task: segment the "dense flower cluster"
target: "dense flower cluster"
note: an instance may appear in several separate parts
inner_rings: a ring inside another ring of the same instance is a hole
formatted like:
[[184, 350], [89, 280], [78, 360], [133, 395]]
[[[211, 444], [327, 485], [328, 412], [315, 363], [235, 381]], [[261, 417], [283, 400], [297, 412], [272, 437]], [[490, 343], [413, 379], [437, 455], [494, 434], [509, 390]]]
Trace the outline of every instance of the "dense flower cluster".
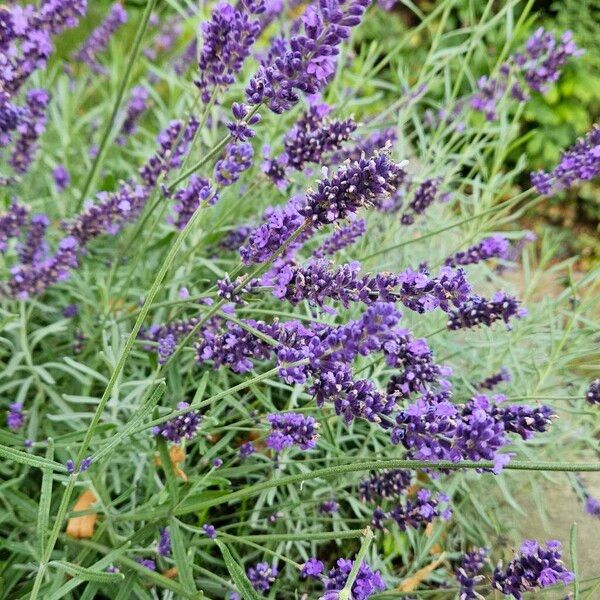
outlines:
[[19, 136], [15, 143], [13, 152], [9, 161], [15, 172], [22, 174], [27, 172], [34, 158], [38, 143], [38, 139], [45, 129], [46, 121], [46, 110], [51, 97], [45, 89], [33, 89], [28, 92], [26, 96], [24, 109], [21, 114], [16, 130], [19, 132]]
[[485, 548], [479, 548], [462, 556], [459, 564], [455, 572], [455, 576], [460, 586], [459, 596], [459, 600], [474, 600], [483, 597], [475, 591], [476, 585], [484, 579], [481, 573], [485, 565], [488, 552]]
[[7, 426], [10, 430], [15, 431], [19, 429], [24, 425], [25, 421], [25, 417], [23, 411], [23, 404], [19, 402], [10, 403], [6, 418], [6, 422]]
[[414, 498], [405, 498], [403, 502], [399, 502], [390, 510], [386, 511], [379, 507], [374, 510], [371, 523], [376, 529], [385, 529], [385, 521], [390, 519], [396, 522], [396, 523], [402, 531], [406, 531], [409, 527], [417, 529], [424, 526], [438, 518], [448, 520], [451, 516], [452, 512], [448, 505], [449, 499], [445, 494], [440, 493], [436, 495], [432, 495], [430, 491], [426, 489], [420, 489], [416, 494]]
[[445, 265], [454, 267], [461, 265], [475, 264], [491, 258], [505, 258], [510, 247], [510, 243], [504, 236], [498, 235], [494, 235], [481, 241], [480, 243], [470, 247], [465, 251], [458, 252], [445, 260]]
[[304, 578], [310, 577], [318, 579], [320, 575], [324, 572], [325, 567], [323, 562], [313, 557], [311, 557], [303, 564], [301, 572], [301, 578], [306, 579]]
[[524, 592], [528, 592], [555, 585], [560, 582], [566, 585], [574, 580], [575, 575], [568, 571], [561, 560], [561, 543], [555, 540], [547, 541], [545, 548], [532, 540], [527, 540], [522, 544], [520, 554], [507, 564], [506, 569], [502, 569], [500, 564], [494, 571], [493, 578], [493, 587], [506, 595], [511, 595], [517, 600], [522, 600]]
[[48, 248], [45, 238], [47, 229], [50, 223], [48, 217], [44, 214], [36, 214], [31, 216], [25, 239], [23, 243], [18, 248], [18, 255], [22, 264], [31, 264], [42, 260], [46, 254]]
[[350, 139], [352, 133], [356, 130], [357, 126], [353, 119], [339, 120], [329, 120], [325, 118], [330, 110], [329, 105], [318, 103], [312, 105], [301, 117], [284, 139], [285, 153], [285, 165], [300, 172], [306, 164], [311, 163], [317, 164], [321, 163], [326, 153], [334, 151], [341, 147], [344, 142]]
[[507, 368], [503, 367], [498, 372], [493, 374], [486, 378], [475, 386], [476, 388], [481, 389], [493, 390], [496, 386], [502, 382], [509, 382], [511, 378], [510, 374]]
[[539, 171], [531, 174], [531, 182], [540, 195], [545, 195], [563, 189], [568, 189], [578, 182], [590, 180], [600, 175], [600, 125], [595, 125], [588, 133], [573, 146], [564, 152], [558, 165], [550, 172]]
[[427, 209], [433, 204], [438, 197], [441, 181], [438, 177], [423, 181], [416, 189], [414, 195], [401, 217], [401, 223], [404, 225], [412, 225], [416, 217], [424, 214]]
[[386, 500], [393, 498], [398, 498], [405, 493], [410, 484], [412, 479], [412, 475], [409, 471], [403, 470], [383, 470], [371, 474], [369, 478], [361, 481], [359, 484], [359, 496], [362, 502], [372, 502], [378, 499]]
[[366, 223], [364, 219], [357, 219], [352, 221], [348, 224], [339, 228], [332, 234], [314, 251], [313, 256], [317, 258], [322, 258], [333, 255], [345, 248], [355, 243], [359, 238], [365, 234], [366, 230]]
[[398, 274], [361, 275], [359, 262], [348, 263], [332, 270], [332, 264], [328, 261], [322, 259], [312, 261], [305, 267], [285, 265], [273, 278], [273, 293], [277, 298], [284, 299], [293, 304], [297, 304], [305, 300], [317, 306], [323, 306], [327, 299], [339, 301], [346, 307], [355, 302], [370, 304], [377, 302], [391, 302], [400, 301], [409, 309], [421, 313], [439, 308], [448, 312], [453, 305], [459, 309], [469, 298], [470, 287], [462, 270], [453, 270], [449, 268], [441, 268], [438, 278], [432, 278], [424, 268], [417, 272], [410, 269]]
[[216, 163], [214, 171], [214, 178], [220, 185], [227, 186], [233, 184], [238, 180], [243, 172], [251, 167], [254, 154], [252, 146], [248, 143], [244, 142], [237, 143], [228, 145], [225, 152], [225, 156]]
[[13, 201], [6, 213], [0, 216], [0, 252], [7, 252], [9, 240], [19, 237], [27, 222], [28, 212], [28, 208]]
[[219, 197], [217, 192], [213, 188], [209, 180], [193, 174], [188, 181], [187, 186], [179, 190], [175, 193], [173, 198], [175, 202], [174, 210], [177, 215], [173, 222], [178, 229], [183, 229], [194, 213], [203, 202], [207, 202], [211, 205], [216, 203]]
[[[186, 413], [175, 417], [159, 426], [154, 427], [152, 431], [154, 435], [158, 435], [174, 443], [178, 443], [185, 439], [192, 439], [196, 434], [201, 422], [202, 418], [200, 414], [197, 410], [188, 410]], [[184, 410], [189, 408], [188, 402], [180, 402], [177, 406], [177, 410]]]
[[516, 298], [507, 295], [503, 292], [498, 292], [489, 300], [477, 296], [473, 296], [455, 309], [450, 311], [449, 318], [447, 325], [449, 329], [454, 330], [465, 328], [472, 328], [480, 325], [491, 326], [495, 321], [502, 320], [508, 328], [511, 318], [521, 318], [527, 315], [526, 309], [519, 307], [519, 302]]
[[74, 54], [74, 59], [86, 64], [96, 73], [103, 73], [107, 70], [102, 67], [98, 61], [98, 56], [109, 44], [110, 38], [119, 27], [127, 22], [127, 13], [121, 4], [117, 2], [113, 4], [108, 14], [99, 26], [93, 30], [89, 37], [83, 44]]
[[195, 118], [191, 118], [184, 128], [182, 121], [176, 120], [171, 121], [167, 127], [161, 132], [157, 138], [159, 149], [146, 163], [140, 170], [139, 174], [141, 178], [147, 186], [152, 187], [157, 184], [160, 175], [167, 175], [171, 170], [181, 166], [183, 157], [187, 152], [199, 126], [199, 122]]
[[271, 426], [271, 431], [266, 440], [267, 446], [278, 452], [286, 448], [296, 445], [303, 450], [315, 448], [318, 435], [317, 431], [318, 425], [313, 417], [297, 413], [276, 413], [267, 415], [267, 419]]
[[[199, 58], [199, 78], [195, 83], [200, 90], [204, 103], [209, 101], [215, 89], [225, 87], [233, 83], [261, 30], [259, 22], [253, 15], [264, 11], [264, 5], [259, 2], [241, 2], [237, 8], [226, 2], [220, 2], [215, 6], [210, 20], [202, 23], [201, 28], [203, 43]], [[248, 13], [241, 10], [246, 9]]]
[[558, 80], [561, 71], [569, 57], [579, 56], [581, 52], [574, 43], [572, 33], [568, 31], [564, 33], [558, 42], [553, 33], [546, 31], [540, 26], [526, 42], [524, 52], [513, 54], [501, 67], [497, 77], [489, 77], [483, 76], [478, 82], [478, 90], [471, 100], [471, 107], [475, 110], [484, 114], [487, 120], [492, 121], [497, 120], [497, 107], [499, 102], [505, 94], [509, 94], [513, 98], [520, 102], [528, 100], [528, 95], [522, 84], [531, 91], [542, 92], [547, 91], [550, 85]]
[[279, 572], [275, 565], [270, 565], [265, 562], [261, 562], [252, 567], [248, 568], [247, 573], [248, 579], [256, 591], [267, 592], [277, 577]]
[[588, 402], [593, 405], [600, 405], [600, 379], [596, 379], [590, 383], [590, 384], [585, 397]]
[[[351, 588], [351, 598], [358, 600], [365, 600], [378, 591], [384, 591], [386, 587], [379, 571], [373, 571], [367, 563], [363, 562], [360, 566], [357, 576]], [[353, 568], [354, 561], [340, 558], [336, 563], [336, 567], [330, 570], [325, 585], [325, 589], [329, 592], [338, 592], [343, 589]], [[324, 598], [334, 598], [334, 596], [325, 594]]]
[[168, 528], [161, 528], [159, 534], [159, 539], [157, 545], [157, 553], [161, 556], [165, 557], [171, 555], [171, 535]]
[[137, 130], [139, 120], [148, 107], [148, 101], [149, 93], [147, 88], [143, 86], [137, 86], [132, 89], [130, 98], [126, 108], [123, 122], [116, 142], [120, 145], [124, 145], [128, 137], [134, 134]]
[[339, 45], [349, 37], [351, 28], [357, 26], [370, 2], [366, 0], [336, 0], [332, 3], [320, 2], [316, 5], [309, 5], [301, 18], [303, 32], [292, 36], [289, 40], [277, 38], [273, 44], [268, 55], [252, 78], [246, 89], [246, 96], [249, 104], [256, 105], [264, 102], [274, 113], [281, 113], [288, 110], [300, 100], [300, 94], [315, 94], [323, 88], [335, 70], [335, 58], [339, 51]]
[[551, 424], [552, 412], [547, 406], [533, 408], [519, 405], [499, 406], [504, 400], [504, 396], [498, 395], [492, 401], [485, 395], [476, 396], [463, 405], [457, 405], [450, 402], [448, 394], [444, 393], [436, 396], [424, 396], [406, 409], [399, 412], [396, 418], [397, 427], [392, 431], [392, 442], [401, 443], [407, 450], [410, 457], [425, 460], [449, 460], [455, 462], [465, 459], [475, 461], [488, 460], [494, 462], [494, 471], [498, 472], [510, 459], [509, 455], [501, 454], [500, 450], [510, 442], [506, 433], [516, 433], [524, 439], [529, 439], [536, 432], [545, 432]]

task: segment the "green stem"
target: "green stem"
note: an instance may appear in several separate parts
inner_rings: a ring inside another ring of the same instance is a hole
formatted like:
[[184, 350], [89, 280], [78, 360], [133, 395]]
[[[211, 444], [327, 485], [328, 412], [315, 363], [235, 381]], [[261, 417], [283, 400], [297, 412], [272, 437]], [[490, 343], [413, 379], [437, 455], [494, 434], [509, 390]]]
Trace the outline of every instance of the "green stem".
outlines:
[[352, 569], [344, 586], [339, 595], [339, 600], [350, 600], [352, 587], [355, 581], [364, 558], [373, 539], [373, 532], [368, 526], [364, 532], [364, 536], [359, 550], [354, 560]]
[[152, 10], [157, 0], [148, 0], [134, 39], [131, 52], [124, 75], [120, 83], [116, 98], [109, 121], [104, 131], [102, 139], [100, 143], [98, 152], [92, 164], [92, 168], [85, 182], [76, 207], [77, 211], [79, 211], [93, 184], [107, 150], [109, 138], [116, 120], [125, 92], [130, 80], [133, 67], [139, 54], [143, 37], [147, 28]]

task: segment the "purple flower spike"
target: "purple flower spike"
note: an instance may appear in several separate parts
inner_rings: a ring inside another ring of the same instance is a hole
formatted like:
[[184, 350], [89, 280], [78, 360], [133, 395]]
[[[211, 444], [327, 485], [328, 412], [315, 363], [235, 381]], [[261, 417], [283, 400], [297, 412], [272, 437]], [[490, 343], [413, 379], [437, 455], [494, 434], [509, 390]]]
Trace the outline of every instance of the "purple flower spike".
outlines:
[[63, 191], [69, 186], [70, 182], [70, 177], [69, 173], [64, 165], [58, 165], [52, 172], [55, 184], [58, 191]]
[[458, 567], [455, 572], [455, 576], [460, 586], [459, 596], [460, 600], [475, 600], [481, 596], [475, 590], [476, 585], [483, 580], [483, 575], [480, 574], [484, 567], [488, 552], [485, 549], [481, 548], [468, 553], [462, 557]]
[[323, 258], [327, 256], [331, 256], [343, 249], [355, 243], [361, 237], [366, 233], [366, 223], [364, 219], [358, 219], [342, 227], [336, 231], [321, 244], [312, 255], [317, 258]]
[[170, 532], [168, 528], [162, 528], [159, 532], [159, 539], [157, 545], [157, 553], [161, 556], [165, 557], [171, 555], [171, 536]]
[[44, 214], [36, 214], [31, 217], [25, 241], [19, 245], [18, 250], [19, 258], [22, 264], [30, 264], [41, 261], [47, 254], [48, 247], [45, 239], [47, 227], [49, 226], [50, 222], [49, 218]]
[[491, 258], [506, 258], [510, 247], [509, 242], [504, 236], [498, 235], [483, 239], [479, 244], [472, 246], [463, 252], [459, 252], [452, 256], [446, 259], [445, 264], [448, 266], [455, 267], [461, 265], [475, 264]]
[[269, 564], [265, 562], [261, 562], [252, 567], [247, 570], [247, 576], [254, 589], [260, 592], [267, 592], [279, 574], [277, 567]]
[[9, 404], [9, 409], [7, 413], [6, 420], [7, 427], [12, 431], [16, 431], [24, 425], [25, 421], [25, 417], [23, 411], [23, 404], [19, 402]]
[[318, 425], [313, 417], [295, 413], [287, 413], [283, 414], [271, 414], [266, 417], [271, 425], [271, 432], [267, 438], [266, 442], [267, 446], [278, 452], [294, 445], [298, 445], [303, 450], [315, 448], [318, 435], [317, 431]]
[[134, 134], [137, 130], [139, 120], [148, 107], [148, 102], [149, 92], [144, 86], [135, 86], [132, 90], [130, 99], [126, 109], [126, 114], [116, 142], [120, 145], [125, 145], [127, 137]]
[[455, 309], [450, 312], [448, 323], [448, 329], [455, 330], [463, 328], [472, 328], [481, 325], [489, 326], [497, 320], [502, 320], [509, 328], [509, 322], [511, 318], [523, 318], [528, 312], [524, 309], [519, 307], [519, 302], [516, 298], [507, 295], [502, 292], [497, 292], [490, 301], [477, 296], [473, 296], [468, 300]]
[[176, 192], [174, 196], [175, 203], [174, 210], [178, 214], [174, 224], [179, 229], [183, 229], [203, 201], [213, 205], [218, 201], [219, 196], [214, 190], [208, 179], [194, 175], [188, 181], [187, 187]]
[[[202, 418], [199, 412], [195, 410], [190, 410], [183, 414], [178, 416], [153, 429], [153, 433], [162, 437], [174, 443], [179, 443], [185, 439], [191, 440], [195, 436], [200, 425]], [[180, 402], [177, 406], [178, 410], [189, 409], [189, 404], [185, 402]]]
[[572, 572], [568, 571], [561, 560], [560, 543], [556, 541], [546, 541], [546, 549], [533, 540], [528, 540], [523, 543], [520, 554], [515, 557], [503, 570], [500, 564], [494, 571], [492, 582], [494, 588], [506, 595], [511, 595], [517, 600], [522, 600], [524, 592], [534, 591], [560, 583], [566, 585], [572, 582], [575, 576]]
[[227, 145], [225, 157], [218, 161], [215, 166], [214, 173], [215, 180], [221, 185], [226, 186], [233, 184], [239, 179], [242, 173], [251, 167], [254, 153], [251, 145], [247, 143], [238, 143]]
[[511, 379], [510, 373], [506, 367], [502, 367], [498, 372], [488, 377], [475, 386], [476, 388], [481, 389], [485, 389], [490, 390], [494, 389], [497, 385], [503, 382], [509, 382]]
[[[250, 3], [237, 5], [239, 9], [226, 2], [218, 2], [215, 7], [210, 20], [204, 22], [201, 27], [202, 31], [203, 46], [200, 52], [199, 63], [200, 78], [194, 82], [200, 90], [203, 102], [208, 103], [215, 89], [225, 88], [235, 82], [235, 77], [241, 70], [245, 59], [250, 55], [250, 51], [261, 30], [260, 24], [252, 15], [254, 7]], [[248, 13], [243, 9], [248, 8]]]
[[[373, 571], [364, 561], [360, 566], [356, 579], [351, 588], [351, 597], [356, 600], [366, 600], [378, 591], [384, 591], [386, 587], [379, 571]], [[354, 564], [353, 560], [348, 560], [339, 558], [336, 564], [337, 566], [329, 571], [329, 575], [325, 585], [326, 591], [341, 591], [344, 587]]]
[[13, 201], [7, 213], [0, 215], [0, 252], [4, 253], [8, 247], [8, 241], [12, 238], [16, 238], [20, 236], [27, 222], [28, 208]]
[[325, 568], [323, 562], [311, 556], [302, 567], [301, 573], [300, 575], [303, 580], [309, 577], [319, 579], [319, 576], [323, 573]]
[[112, 5], [109, 13], [103, 21], [91, 34], [81, 47], [74, 54], [74, 59], [86, 64], [96, 73], [103, 73], [107, 70], [99, 64], [97, 57], [108, 45], [111, 37], [117, 29], [127, 21], [127, 14], [123, 7], [119, 2]]
[[600, 379], [596, 379], [590, 383], [588, 390], [585, 397], [588, 402], [593, 405], [600, 405]]
[[217, 531], [215, 527], [213, 525], [207, 524], [202, 525], [202, 529], [204, 533], [208, 538], [212, 539], [216, 539], [217, 535]]
[[532, 183], [540, 195], [546, 195], [559, 190], [568, 189], [579, 182], [591, 180], [600, 175], [600, 125], [594, 125], [591, 131], [563, 154], [557, 167], [549, 173], [541, 171], [531, 174]]

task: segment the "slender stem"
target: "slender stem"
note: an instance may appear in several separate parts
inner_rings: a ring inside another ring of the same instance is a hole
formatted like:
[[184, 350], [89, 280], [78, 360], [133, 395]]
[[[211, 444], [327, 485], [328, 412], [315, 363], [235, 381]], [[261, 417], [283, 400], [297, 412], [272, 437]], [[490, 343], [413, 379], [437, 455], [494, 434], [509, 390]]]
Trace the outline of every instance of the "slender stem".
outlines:
[[105, 129], [100, 143], [98, 152], [92, 164], [92, 167], [85, 182], [76, 206], [78, 212], [79, 211], [93, 184], [107, 150], [108, 142], [120, 108], [125, 92], [130, 80], [133, 67], [139, 54], [143, 37], [147, 28], [152, 10], [157, 0], [148, 0], [139, 25], [138, 26], [125, 72], [120, 84], [110, 118]]
[[357, 554], [354, 560], [353, 566], [346, 582], [339, 594], [339, 600], [350, 600], [352, 587], [359, 572], [363, 560], [374, 537], [371, 529], [367, 527], [364, 533], [364, 536]]

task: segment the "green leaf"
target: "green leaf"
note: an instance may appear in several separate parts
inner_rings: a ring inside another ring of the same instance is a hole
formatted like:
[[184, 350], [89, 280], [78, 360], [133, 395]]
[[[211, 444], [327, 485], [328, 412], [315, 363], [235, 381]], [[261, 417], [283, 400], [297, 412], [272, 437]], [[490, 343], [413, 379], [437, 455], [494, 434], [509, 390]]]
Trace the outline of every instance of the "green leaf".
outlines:
[[173, 554], [182, 585], [184, 586], [189, 593], [193, 594], [196, 590], [190, 561], [187, 556], [185, 542], [178, 522], [173, 516], [170, 521], [170, 531], [172, 539]]
[[33, 467], [66, 473], [67, 469], [64, 465], [48, 459], [29, 454], [25, 452], [4, 446], [0, 444], [0, 457]]
[[[37, 535], [41, 553], [43, 554], [44, 547], [47, 534], [51, 501], [53, 472], [49, 469], [44, 469], [43, 472], [40, 499], [38, 510]], [[54, 444], [52, 438], [48, 438], [47, 443], [46, 458], [51, 461], [54, 456]]]
[[261, 596], [255, 591], [247, 577], [245, 571], [233, 557], [226, 544], [217, 538], [215, 541], [221, 551], [226, 567], [236, 586], [238, 591], [245, 600], [261, 600]]
[[124, 575], [121, 573], [110, 573], [99, 571], [97, 571], [67, 562], [58, 560], [48, 562], [48, 566], [54, 566], [64, 571], [73, 576], [76, 576], [84, 580], [105, 583], [116, 583], [124, 579]]

